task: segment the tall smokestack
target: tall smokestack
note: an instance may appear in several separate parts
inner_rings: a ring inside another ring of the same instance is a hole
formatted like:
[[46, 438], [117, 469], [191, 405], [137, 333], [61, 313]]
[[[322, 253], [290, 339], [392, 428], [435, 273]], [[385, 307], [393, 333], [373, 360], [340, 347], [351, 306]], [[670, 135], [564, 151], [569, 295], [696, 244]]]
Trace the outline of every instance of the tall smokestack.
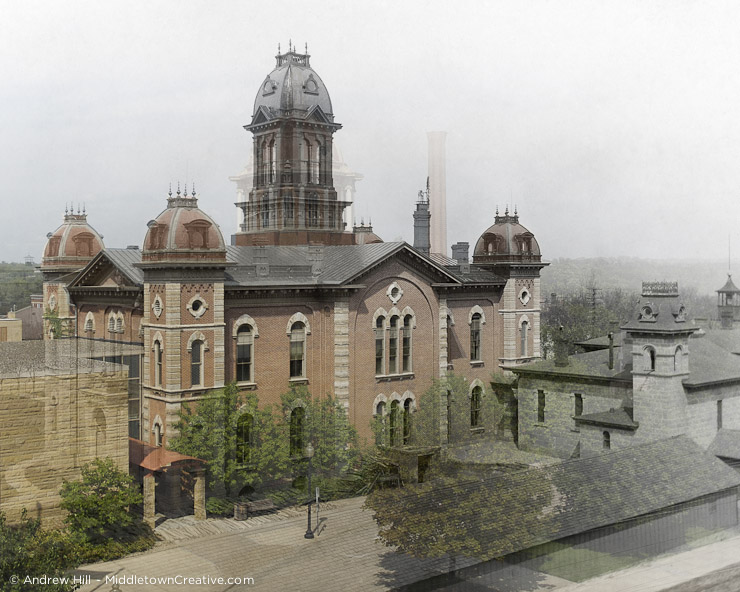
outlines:
[[447, 236], [446, 231], [447, 227], [446, 208], [446, 158], [445, 153], [446, 131], [428, 132], [428, 160], [429, 182], [429, 198], [431, 214], [431, 252], [447, 256]]

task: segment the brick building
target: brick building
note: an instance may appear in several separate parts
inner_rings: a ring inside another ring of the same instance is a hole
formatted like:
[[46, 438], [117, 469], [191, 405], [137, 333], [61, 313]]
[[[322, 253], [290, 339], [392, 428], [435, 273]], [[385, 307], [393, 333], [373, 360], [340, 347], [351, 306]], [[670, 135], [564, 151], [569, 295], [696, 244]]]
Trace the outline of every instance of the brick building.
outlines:
[[[85, 213], [65, 214], [64, 224], [50, 235], [43, 261], [45, 308], [55, 311], [69, 332], [109, 345], [111, 358], [123, 347], [133, 378], [141, 376], [139, 396], [129, 399], [129, 435], [156, 446], [167, 446], [183, 402], [196, 400], [232, 381], [243, 391], [255, 391], [261, 404], [274, 403], [293, 385], [305, 385], [316, 397], [331, 394], [341, 401], [362, 437], [370, 438], [372, 417], [414, 412], [432, 380], [452, 371], [465, 377], [470, 385], [469, 399], [457, 404], [473, 407], [489, 394], [490, 374], [539, 357], [540, 252], [534, 236], [519, 223], [518, 213], [499, 215], [476, 243], [471, 264], [462, 255], [457, 265], [443, 265], [404, 243], [383, 242], [367, 225], [346, 229], [347, 191], [336, 192], [333, 179], [333, 135], [339, 128], [326, 87], [310, 65], [310, 56], [291, 50], [276, 57], [276, 66], [259, 86], [251, 122], [244, 128], [254, 136], [252, 189], [247, 197], [242, 186], [238, 205], [242, 221], [229, 246], [217, 224], [201, 209], [195, 191], [168, 193], [165, 209], [147, 224], [142, 248], [110, 249], [88, 223]], [[496, 417], [489, 424], [471, 419], [471, 431], [492, 433]]]

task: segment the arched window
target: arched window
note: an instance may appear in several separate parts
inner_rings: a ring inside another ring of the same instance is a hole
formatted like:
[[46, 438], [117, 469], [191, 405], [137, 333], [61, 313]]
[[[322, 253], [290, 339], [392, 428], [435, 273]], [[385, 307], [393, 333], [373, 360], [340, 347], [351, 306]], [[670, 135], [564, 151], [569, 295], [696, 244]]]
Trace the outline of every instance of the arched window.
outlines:
[[389, 374], [398, 374], [398, 336], [399, 326], [398, 328], [399, 317], [394, 315], [390, 318], [389, 341]]
[[254, 341], [254, 336], [252, 328], [249, 324], [242, 324], [237, 331], [236, 362], [236, 378], [237, 382], [253, 382], [252, 369], [252, 348]]
[[115, 324], [115, 328], [116, 332], [121, 333], [123, 332], [123, 315], [119, 313], [116, 318]]
[[262, 228], [269, 228], [269, 200], [266, 195], [262, 200], [260, 213], [261, 211]]
[[276, 148], [275, 141], [271, 140], [269, 147], [269, 180], [270, 184], [275, 183], [276, 177]]
[[610, 432], [606, 431], [604, 431], [602, 437], [603, 435], [603, 449], [610, 449], [611, 445]]
[[681, 346], [678, 346], [675, 351], [674, 356], [674, 371], [682, 371], [682, 366], [683, 350]]
[[385, 316], [380, 316], [376, 319], [375, 332], [375, 375], [383, 375], [385, 372]]
[[252, 414], [244, 413], [238, 419], [237, 424], [236, 459], [238, 464], [246, 464], [250, 462], [251, 458], [251, 451], [253, 440], [253, 424], [254, 420]]
[[474, 313], [471, 318], [470, 327], [470, 361], [479, 361], [481, 358], [481, 317], [480, 313]]
[[409, 443], [410, 436], [411, 432], [411, 407], [412, 401], [409, 397], [404, 401], [403, 408], [404, 406], [403, 415], [403, 444], [405, 445]]
[[160, 423], [155, 423], [153, 431], [154, 435], [154, 445], [158, 447], [162, 447], [163, 440], [162, 427]]
[[645, 365], [647, 371], [654, 371], [656, 367], [656, 353], [655, 349], [651, 346], [647, 346], [644, 350]]
[[390, 446], [397, 446], [399, 443], [399, 402], [395, 400], [391, 402], [390, 409], [389, 424], [390, 442]]
[[482, 390], [480, 386], [477, 386], [472, 389], [470, 400], [470, 422], [471, 428], [477, 427], [480, 425], [481, 413], [481, 398]]
[[376, 406], [375, 413], [377, 424], [376, 441], [376, 445], [385, 445], [385, 431], [386, 427], [385, 423], [386, 409], [386, 401], [379, 401]]
[[192, 342], [191, 357], [191, 386], [198, 386], [202, 384], [203, 380], [203, 342], [200, 340], [196, 340]]
[[404, 318], [403, 326], [402, 347], [402, 372], [411, 372], [412, 368], [411, 359], [412, 361], [412, 323], [413, 317], [408, 313]]
[[116, 326], [116, 320], [112, 312], [109, 316], [108, 323], [108, 331], [112, 333], [115, 332]]
[[524, 320], [521, 324], [520, 333], [520, 346], [521, 356], [525, 358], [528, 354], [528, 342], [527, 338], [528, 334], [528, 321]]
[[154, 346], [154, 361], [155, 371], [154, 382], [155, 386], [162, 386], [162, 375], [163, 353], [162, 347], [160, 341], [155, 341]]
[[305, 376], [305, 348], [306, 330], [303, 322], [298, 321], [292, 324], [290, 336], [290, 378], [301, 378]]
[[95, 329], [94, 318], [92, 312], [88, 312], [86, 316], [84, 327], [84, 331], [87, 332], [93, 332]]
[[297, 407], [292, 410], [290, 417], [290, 456], [303, 456], [304, 440], [305, 414], [305, 409], [302, 407]]

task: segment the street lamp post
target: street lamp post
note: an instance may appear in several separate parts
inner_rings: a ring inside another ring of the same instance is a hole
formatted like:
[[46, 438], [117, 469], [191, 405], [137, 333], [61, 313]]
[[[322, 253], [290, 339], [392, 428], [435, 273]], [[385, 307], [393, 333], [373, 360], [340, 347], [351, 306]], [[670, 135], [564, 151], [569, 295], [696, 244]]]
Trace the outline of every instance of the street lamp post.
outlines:
[[313, 540], [314, 536], [312, 529], [311, 520], [312, 505], [311, 474], [311, 460], [314, 454], [314, 449], [310, 442], [305, 450], [305, 455], [308, 459], [308, 508], [308, 526], [304, 538]]

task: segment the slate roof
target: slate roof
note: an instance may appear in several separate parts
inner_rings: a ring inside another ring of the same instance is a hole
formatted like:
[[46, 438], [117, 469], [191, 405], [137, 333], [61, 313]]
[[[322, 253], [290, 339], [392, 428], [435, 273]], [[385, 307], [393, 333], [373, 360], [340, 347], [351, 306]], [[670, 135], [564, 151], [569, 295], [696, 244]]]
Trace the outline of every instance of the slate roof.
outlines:
[[144, 279], [144, 275], [142, 270], [133, 265], [141, 262], [141, 251], [138, 249], [127, 249], [117, 248], [111, 249], [105, 248], [104, 253], [116, 267], [139, 286], [143, 286]]
[[[609, 346], [609, 340], [607, 335], [606, 335], [574, 343], [574, 345], [581, 347], [586, 351], [590, 351], [602, 349], [607, 349]], [[619, 331], [613, 331], [613, 347], [621, 347], [622, 343], [622, 333]]]
[[689, 376], [683, 381], [683, 385], [688, 388], [696, 388], [718, 383], [740, 381], [740, 361], [738, 357], [705, 337], [696, 339], [692, 337], [689, 342]]
[[588, 424], [595, 425], [633, 430], [638, 428], [639, 424], [633, 420], [629, 413], [623, 408], [609, 410], [605, 412], [586, 414], [574, 417], [575, 421]]
[[[485, 479], [458, 484], [453, 487], [440, 487], [430, 483], [426, 491], [409, 499], [405, 506], [410, 521], [415, 516], [442, 512], [449, 519], [448, 530], [458, 526], [475, 538], [476, 545], [467, 552], [483, 559], [499, 557], [552, 541], [645, 516], [716, 493], [730, 490], [740, 485], [740, 475], [685, 436], [677, 437], [605, 453], [592, 457], [566, 461], [553, 465], [514, 472], [501, 473]], [[488, 500], [475, 512], [467, 512], [466, 502], [475, 504], [479, 500]], [[522, 503], [530, 508], [531, 515], [523, 514]], [[531, 510], [539, 505], [541, 511]]]
[[568, 356], [568, 366], [557, 366], [554, 359], [544, 360], [521, 365], [511, 368], [511, 371], [518, 375], [537, 374], [581, 377], [586, 378], [611, 379], [632, 382], [631, 363], [621, 370], [617, 368], [616, 360], [613, 369], [608, 368], [608, 350], [597, 350]]
[[[425, 261], [436, 282], [456, 285], [503, 285], [506, 281], [491, 272], [476, 266], [446, 268], [419, 253], [404, 242], [388, 242], [358, 245], [322, 246], [318, 255], [321, 259], [317, 273], [311, 271], [317, 255], [309, 246], [227, 246], [226, 287], [314, 286], [344, 286], [390, 257], [400, 253]], [[126, 276], [138, 286], [143, 286], [144, 276], [143, 270], [136, 265], [141, 263], [142, 252], [137, 249], [107, 249], [92, 261], [97, 262], [100, 257], [105, 257]], [[258, 266], [266, 265], [265, 272], [258, 271]], [[77, 278], [82, 278], [87, 268]]]
[[719, 429], [717, 434], [714, 440], [708, 448], [707, 452], [719, 457], [734, 459], [740, 459], [740, 430]]

